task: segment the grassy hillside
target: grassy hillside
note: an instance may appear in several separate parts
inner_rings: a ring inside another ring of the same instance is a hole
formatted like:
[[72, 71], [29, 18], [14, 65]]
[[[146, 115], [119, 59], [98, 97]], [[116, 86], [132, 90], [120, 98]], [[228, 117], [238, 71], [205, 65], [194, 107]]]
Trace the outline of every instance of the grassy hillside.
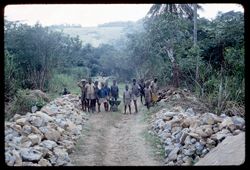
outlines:
[[[111, 43], [111, 41], [121, 38], [123, 36], [125, 36], [124, 27], [116, 27], [118, 26], [112, 27], [112, 26], [110, 27], [89, 27], [75, 28], [71, 27], [67, 28], [62, 28], [63, 32], [70, 35], [71, 36], [75, 37], [78, 35], [81, 40], [82, 40], [84, 44], [90, 43], [91, 44], [95, 47], [102, 43]], [[55, 29], [58, 30], [62, 30], [60, 29]]]
[[125, 36], [127, 32], [132, 32], [136, 30], [142, 30], [142, 25], [140, 20], [137, 22], [113, 22], [102, 24], [96, 27], [68, 27], [62, 26], [52, 27], [50, 28], [54, 30], [61, 31], [61, 29], [64, 33], [76, 38], [77, 34], [81, 40], [82, 40], [84, 44], [90, 43], [92, 46], [96, 47], [103, 43], [108, 44], [112, 44], [113, 41], [121, 38]]

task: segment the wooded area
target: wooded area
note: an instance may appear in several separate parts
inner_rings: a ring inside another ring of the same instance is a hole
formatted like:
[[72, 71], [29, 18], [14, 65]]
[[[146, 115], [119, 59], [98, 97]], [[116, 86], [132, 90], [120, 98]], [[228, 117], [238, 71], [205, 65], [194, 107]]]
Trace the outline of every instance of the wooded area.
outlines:
[[74, 87], [79, 90], [76, 86], [78, 80], [91, 76], [114, 76], [121, 82], [130, 81], [134, 78], [141, 78], [150, 79], [157, 77], [163, 87], [171, 85], [177, 87], [186, 88], [196, 93], [200, 98], [205, 100], [214, 107], [214, 110], [219, 114], [231, 102], [237, 104], [244, 105], [245, 91], [244, 36], [244, 16], [242, 12], [235, 12], [219, 13], [215, 19], [210, 21], [204, 18], [198, 18], [194, 6], [183, 4], [179, 5], [171, 4], [166, 4], [162, 5], [156, 4], [150, 10], [147, 16], [142, 20], [143, 24], [143, 29], [136, 31], [127, 34], [126, 40], [122, 39], [116, 44], [103, 44], [97, 47], [87, 44], [83, 44], [78, 37], [70, 37], [58, 31], [54, 31], [48, 27], [44, 27], [38, 23], [34, 26], [30, 26], [22, 23], [5, 20], [4, 29], [4, 34], [5, 56], [4, 60], [5, 88], [5, 102], [10, 103], [14, 101], [22, 93], [24, 89], [39, 89], [50, 94], [57, 94], [65, 87], [74, 92]]

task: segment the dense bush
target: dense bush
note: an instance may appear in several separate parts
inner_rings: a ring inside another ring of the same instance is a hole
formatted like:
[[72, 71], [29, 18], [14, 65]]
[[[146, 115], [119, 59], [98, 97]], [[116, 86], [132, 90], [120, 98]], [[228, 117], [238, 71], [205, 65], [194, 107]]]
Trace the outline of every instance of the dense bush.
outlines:
[[46, 94], [38, 90], [27, 90], [29, 89], [21, 90], [19, 89], [16, 94], [13, 101], [9, 104], [11, 107], [5, 113], [6, 118], [10, 118], [11, 117], [15, 114], [19, 114], [22, 115], [28, 113], [26, 112], [31, 112], [32, 105], [33, 106], [37, 106], [38, 109], [45, 105], [48, 101], [49, 103], [49, 99], [46, 95]]
[[[197, 46], [193, 46], [193, 25], [191, 21], [173, 13], [169, 12], [166, 7], [166, 10], [158, 11], [158, 15], [148, 18], [144, 20], [145, 31], [138, 33], [130, 34], [129, 39], [128, 50], [130, 54], [130, 60], [132, 60], [133, 70], [138, 77], [150, 77], [157, 76], [161, 83], [165, 85], [177, 85], [190, 89], [213, 106], [213, 107], [219, 114], [226, 107], [226, 101], [235, 101], [242, 104], [245, 104], [245, 85], [244, 42], [244, 13], [231, 11], [226, 13], [219, 13], [215, 19], [210, 21], [204, 18], [197, 18]], [[196, 66], [199, 65], [198, 76], [196, 79]], [[164, 6], [172, 5], [176, 4], [167, 4]], [[156, 10], [161, 8], [155, 8]]]

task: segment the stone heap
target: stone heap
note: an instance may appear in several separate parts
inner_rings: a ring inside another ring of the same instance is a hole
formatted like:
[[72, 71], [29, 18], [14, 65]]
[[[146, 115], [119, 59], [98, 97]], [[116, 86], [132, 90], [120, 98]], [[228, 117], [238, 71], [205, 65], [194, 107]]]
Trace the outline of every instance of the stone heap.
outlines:
[[244, 131], [245, 131], [245, 122], [244, 118], [238, 116], [234, 116], [230, 117], [223, 114], [220, 116], [207, 112], [202, 114], [194, 112], [192, 108], [184, 109], [179, 106], [175, 106], [171, 110], [163, 109], [158, 112], [153, 116], [152, 127], [151, 133], [159, 136], [164, 146], [165, 152], [165, 165], [192, 165], [197, 162], [200, 158], [205, 156], [212, 148], [216, 147], [218, 143], [222, 142], [227, 136], [232, 136], [237, 135]]
[[182, 106], [183, 110], [184, 109], [192, 108], [195, 112], [208, 112], [210, 107], [209, 105], [205, 105], [205, 103], [199, 99], [192, 93], [188, 90], [186, 89], [182, 89], [171, 87], [166, 87], [158, 91], [159, 100], [157, 101], [165, 102], [170, 105], [173, 106]]
[[5, 161], [7, 165], [12, 166], [63, 166], [72, 165], [68, 154], [72, 153], [77, 140], [81, 133], [82, 127], [87, 119], [87, 115], [79, 109], [79, 100], [78, 96], [69, 94], [58, 98], [44, 106], [41, 110], [34, 113], [28, 113], [22, 116], [17, 114], [9, 121], [5, 123]]

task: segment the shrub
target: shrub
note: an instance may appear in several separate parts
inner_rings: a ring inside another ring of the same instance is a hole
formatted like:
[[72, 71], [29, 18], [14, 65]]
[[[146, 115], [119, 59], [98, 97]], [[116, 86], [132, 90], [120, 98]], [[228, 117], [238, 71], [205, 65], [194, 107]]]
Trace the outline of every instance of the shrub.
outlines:
[[39, 90], [30, 90], [27, 89], [23, 90], [18, 90], [14, 98], [13, 102], [9, 103], [9, 109], [7, 110], [5, 110], [5, 115], [7, 119], [11, 118], [14, 114], [19, 114], [23, 115], [31, 111], [32, 106], [37, 106], [38, 109], [41, 109], [49, 100], [45, 93], [44, 93]]

